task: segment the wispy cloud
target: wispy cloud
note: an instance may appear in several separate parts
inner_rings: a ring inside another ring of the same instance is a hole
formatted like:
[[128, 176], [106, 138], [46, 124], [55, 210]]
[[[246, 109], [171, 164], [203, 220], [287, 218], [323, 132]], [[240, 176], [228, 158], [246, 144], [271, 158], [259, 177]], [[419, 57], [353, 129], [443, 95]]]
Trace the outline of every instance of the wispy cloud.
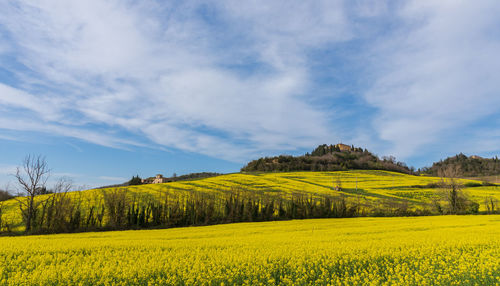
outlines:
[[[473, 140], [462, 135], [462, 130], [497, 114], [499, 83], [494, 76], [500, 67], [498, 27], [500, 6], [496, 1], [467, 2], [435, 1], [374, 2], [356, 1], [239, 1], [142, 2], [96, 0], [68, 2], [46, 0], [41, 1], [0, 2], [0, 43], [1, 67], [10, 73], [14, 79], [0, 81], [0, 129], [41, 132], [79, 139], [114, 148], [137, 146], [179, 149], [240, 162], [256, 155], [310, 148], [316, 144], [356, 139], [353, 143], [377, 147], [377, 151], [408, 158], [439, 144], [447, 144], [451, 151], [462, 147], [457, 140]], [[337, 99], [353, 96], [363, 110], [345, 110], [351, 107]], [[346, 76], [329, 75], [330, 82], [322, 82], [314, 76], [355, 70], [354, 74]], [[334, 91], [321, 95], [314, 93], [326, 84]], [[344, 121], [344, 114], [357, 115], [359, 121]], [[490, 124], [484, 132], [493, 133], [499, 129]], [[493, 146], [498, 138], [490, 135], [488, 146]], [[352, 63], [357, 66], [354, 70], [344, 67]], [[356, 86], [356, 91], [346, 90], [346, 86]]]
[[99, 179], [106, 182], [117, 182], [122, 183], [128, 180], [129, 179], [121, 177], [105, 176], [99, 176], [98, 179]]
[[[471, 125], [494, 114], [498, 114], [500, 82], [493, 77], [500, 68], [500, 58], [497, 51], [500, 47], [500, 38], [498, 34], [500, 5], [495, 1], [466, 2], [444, 1], [409, 1], [392, 12], [398, 16], [399, 27], [380, 39], [371, 52], [371, 67], [374, 84], [366, 94], [366, 100], [378, 109], [373, 125], [378, 136], [390, 144], [389, 149], [394, 153], [407, 157], [434, 145], [446, 143], [446, 149], [454, 149], [458, 146], [468, 150], [482, 141], [476, 136], [463, 137], [464, 131], [472, 129]], [[498, 125], [492, 125], [485, 121], [486, 133], [498, 130]], [[466, 144], [457, 142], [464, 140]]]
[[14, 136], [8, 135], [0, 134], [0, 139], [12, 141], [21, 141], [20, 139]]
[[17, 167], [18, 166], [8, 165], [0, 165], [0, 174], [3, 175], [14, 175], [16, 173]]
[[[306, 54], [309, 48], [349, 39], [350, 33], [340, 5], [320, 2], [312, 6], [284, 1], [271, 4], [264, 2], [249, 3], [242, 6], [229, 3], [160, 4], [152, 2], [134, 5], [122, 1], [73, 3], [43, 1], [38, 3], [23, 2], [12, 5], [6, 2], [0, 7], [5, 13], [0, 21], [14, 41], [17, 51], [13, 56], [26, 69], [13, 71], [24, 81], [17, 88], [3, 84], [0, 103], [31, 112], [32, 121], [15, 122], [13, 116], [1, 118], [0, 127], [21, 130], [34, 130], [79, 138], [107, 146], [115, 146], [127, 142], [110, 130], [115, 128], [146, 138], [156, 144], [233, 160], [239, 160], [258, 150], [292, 150], [331, 138], [332, 127], [328, 124], [326, 115], [307, 103], [304, 97], [308, 90], [309, 78]], [[224, 31], [202, 19], [209, 14], [229, 28]], [[96, 124], [105, 127], [103, 132], [96, 133], [89, 127]], [[288, 11], [275, 17], [278, 10]]]

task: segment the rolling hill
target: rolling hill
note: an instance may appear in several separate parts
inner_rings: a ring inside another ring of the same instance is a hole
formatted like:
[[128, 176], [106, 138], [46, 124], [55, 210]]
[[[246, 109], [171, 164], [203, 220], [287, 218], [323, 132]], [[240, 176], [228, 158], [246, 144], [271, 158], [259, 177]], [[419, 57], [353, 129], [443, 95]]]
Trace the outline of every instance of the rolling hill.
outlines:
[[[89, 190], [64, 194], [65, 205], [70, 206], [67, 223], [73, 222], [79, 226], [95, 220], [94, 228], [122, 228], [131, 223], [138, 226], [154, 226], [153, 219], [156, 213], [166, 216], [164, 220], [170, 220], [178, 216], [170, 226], [208, 224], [228, 222], [321, 217], [420, 215], [446, 213], [446, 194], [444, 189], [436, 188], [441, 178], [409, 175], [401, 173], [377, 170], [354, 170], [350, 171], [324, 172], [238, 173], [196, 180]], [[483, 186], [477, 181], [461, 179], [461, 183], [466, 187], [462, 190], [478, 207], [477, 211], [487, 211], [491, 201], [497, 207], [500, 196], [500, 188], [496, 186]], [[22, 220], [18, 201], [14, 199], [2, 202], [2, 220], [3, 230], [22, 230]], [[123, 219], [114, 222], [112, 218], [120, 207]], [[41, 205], [54, 195], [37, 196]], [[39, 210], [39, 216], [49, 211]], [[193, 213], [185, 217], [192, 207]], [[339, 213], [340, 206], [344, 208], [343, 212]], [[144, 225], [140, 225], [141, 215]]]
[[421, 173], [435, 176], [439, 175], [440, 170], [447, 168], [452, 168], [456, 170], [457, 174], [461, 177], [481, 177], [486, 179], [489, 181], [493, 181], [497, 175], [500, 175], [500, 161], [497, 157], [491, 158], [484, 158], [475, 155], [471, 156], [467, 156], [461, 153], [456, 155], [434, 163], [431, 167], [422, 169]]

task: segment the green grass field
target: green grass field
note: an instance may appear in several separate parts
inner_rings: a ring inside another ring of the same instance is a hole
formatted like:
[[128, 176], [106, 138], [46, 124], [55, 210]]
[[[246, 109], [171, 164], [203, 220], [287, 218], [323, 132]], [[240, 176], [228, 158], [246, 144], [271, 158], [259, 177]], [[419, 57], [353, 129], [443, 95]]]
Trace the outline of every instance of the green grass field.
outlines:
[[14, 237], [0, 237], [0, 285], [500, 285], [500, 215], [485, 216], [445, 216], [402, 218], [357, 218], [298, 220], [275, 222], [245, 223], [157, 230], [122, 231]]
[[[119, 189], [136, 199], [145, 200], [160, 200], [166, 193], [172, 197], [177, 198], [194, 194], [208, 194], [219, 196], [242, 193], [246, 195], [254, 195], [268, 198], [289, 199], [293, 196], [302, 195], [306, 197], [326, 195], [334, 197], [343, 196], [349, 200], [366, 204], [405, 204], [410, 209], [417, 209], [426, 207], [432, 200], [439, 197], [439, 189], [425, 187], [429, 184], [439, 182], [439, 178], [435, 177], [413, 176], [394, 172], [370, 170], [356, 170], [354, 171], [326, 172], [301, 172], [246, 174], [238, 173], [197, 180], [124, 187]], [[490, 197], [500, 199], [500, 186], [481, 186], [463, 189], [472, 199], [480, 204], [480, 210], [485, 210], [484, 199]], [[3, 202], [3, 221], [17, 227], [17, 231], [21, 229], [21, 216], [19, 210], [19, 203], [15, 200]], [[99, 204], [104, 190], [90, 190], [79, 192], [73, 192], [69, 195], [74, 199], [78, 199], [84, 207]], [[342, 192], [334, 189], [340, 180], [342, 185]], [[460, 180], [464, 183], [471, 182], [480, 182], [469, 180]], [[44, 199], [41, 195], [38, 199]]]

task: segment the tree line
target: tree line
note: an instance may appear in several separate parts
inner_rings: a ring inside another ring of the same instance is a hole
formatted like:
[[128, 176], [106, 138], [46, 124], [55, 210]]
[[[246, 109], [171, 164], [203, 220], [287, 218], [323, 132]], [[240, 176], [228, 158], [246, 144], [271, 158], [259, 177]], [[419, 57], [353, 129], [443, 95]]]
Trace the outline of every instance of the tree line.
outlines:
[[[342, 218], [375, 215], [379, 216], [422, 215], [431, 214], [424, 211], [411, 211], [406, 204], [391, 203], [383, 204], [357, 200], [342, 195], [336, 196], [327, 195], [311, 196], [300, 194], [292, 194], [287, 198], [270, 196], [240, 189], [210, 193], [189, 192], [185, 193], [172, 193], [165, 189], [156, 195], [135, 193], [122, 188], [100, 190], [100, 195], [91, 198], [63, 191], [44, 196], [35, 200], [36, 205], [30, 214], [24, 205], [31, 200], [27, 197], [18, 198], [26, 202], [20, 203], [23, 221], [27, 233], [33, 234], [109, 230], [182, 227], [241, 222], [256, 222], [281, 220], [317, 218]], [[0, 230], [9, 231], [13, 227], [5, 222], [0, 222]]]
[[[55, 193], [38, 198], [36, 207], [29, 218], [26, 209], [20, 209], [23, 213], [23, 224], [26, 228], [26, 233], [37, 234], [91, 231], [160, 228], [209, 225], [240, 222], [256, 222], [280, 220], [319, 218], [340, 218], [374, 216], [415, 216], [439, 214], [454, 214], [477, 213], [477, 205], [471, 204], [458, 191], [450, 193], [450, 200], [432, 204], [420, 209], [413, 209], [408, 202], [381, 200], [374, 203], [360, 197], [347, 197], [343, 195], [334, 196], [330, 195], [313, 196], [300, 194], [292, 194], [287, 198], [270, 196], [240, 189], [210, 193], [189, 192], [177, 194], [164, 190], [155, 195], [135, 193], [122, 188], [100, 190], [99, 196], [90, 197], [64, 192]], [[0, 230], [6, 232], [13, 228], [6, 222], [1, 222], [1, 207], [0, 210]], [[498, 212], [497, 202], [492, 202], [492, 212]]]

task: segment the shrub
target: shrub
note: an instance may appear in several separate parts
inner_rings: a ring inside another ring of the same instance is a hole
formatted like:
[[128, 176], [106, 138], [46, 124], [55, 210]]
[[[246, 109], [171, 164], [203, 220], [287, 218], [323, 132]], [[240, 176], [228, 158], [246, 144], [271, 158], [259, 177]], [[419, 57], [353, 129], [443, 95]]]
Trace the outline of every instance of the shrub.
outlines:
[[463, 185], [466, 187], [477, 187], [484, 186], [484, 182], [482, 185], [482, 183], [474, 182], [468, 182]]

